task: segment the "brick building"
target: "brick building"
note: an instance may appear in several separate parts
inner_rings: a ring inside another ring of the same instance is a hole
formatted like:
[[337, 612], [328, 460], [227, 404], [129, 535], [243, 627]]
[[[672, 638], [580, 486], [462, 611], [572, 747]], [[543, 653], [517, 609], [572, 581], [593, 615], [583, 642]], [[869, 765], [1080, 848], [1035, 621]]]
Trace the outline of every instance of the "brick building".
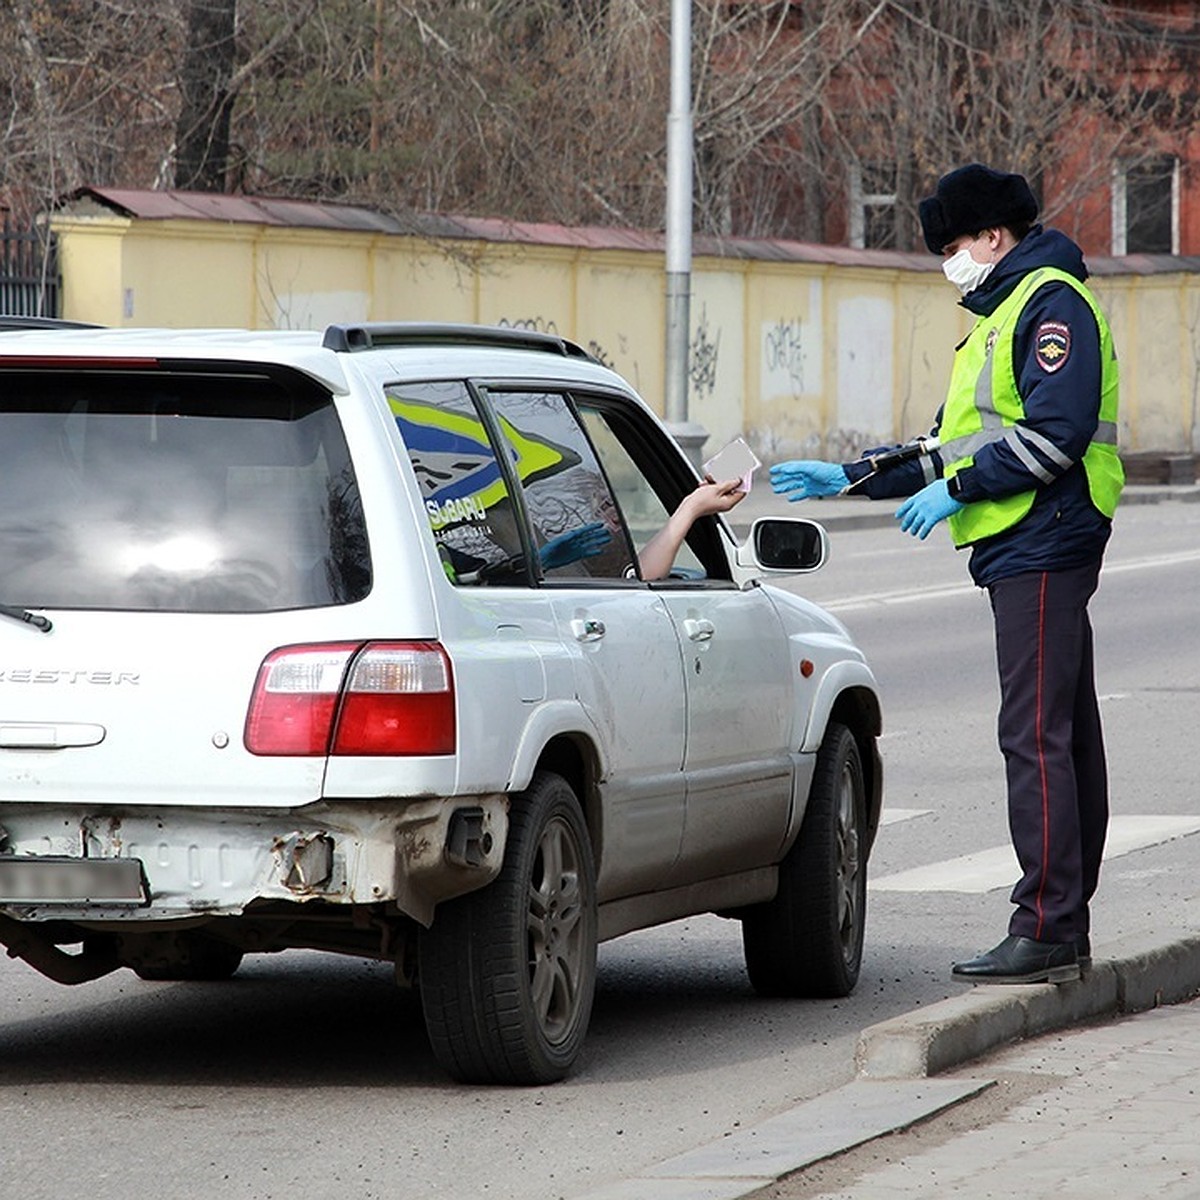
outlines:
[[[1028, 175], [1040, 197], [1044, 218], [1077, 240], [1089, 256], [1140, 254], [1200, 255], [1200, 5], [1193, 0], [1064, 0], [1048, 5], [1025, 0], [925, 0], [877, 6], [790, 0], [784, 22], [792, 39], [826, 38], [836, 63], [807, 117], [778, 135], [775, 164], [768, 155], [759, 168], [764, 176], [786, 174], [792, 182], [776, 200], [777, 236], [871, 249], [922, 250], [915, 205], [943, 172], [975, 158]], [[761, 179], [750, 179], [745, 190], [762, 192]], [[782, 12], [775, 0], [758, 1]]]

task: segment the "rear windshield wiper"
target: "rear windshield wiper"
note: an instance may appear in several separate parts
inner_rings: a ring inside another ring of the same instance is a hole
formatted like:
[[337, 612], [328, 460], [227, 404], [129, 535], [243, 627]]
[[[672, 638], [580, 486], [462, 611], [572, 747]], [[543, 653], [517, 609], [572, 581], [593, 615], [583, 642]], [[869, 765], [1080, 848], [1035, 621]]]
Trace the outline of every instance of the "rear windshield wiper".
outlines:
[[5, 616], [34, 626], [43, 632], [49, 632], [52, 628], [52, 622], [46, 617], [16, 606], [0, 605], [0, 616]]

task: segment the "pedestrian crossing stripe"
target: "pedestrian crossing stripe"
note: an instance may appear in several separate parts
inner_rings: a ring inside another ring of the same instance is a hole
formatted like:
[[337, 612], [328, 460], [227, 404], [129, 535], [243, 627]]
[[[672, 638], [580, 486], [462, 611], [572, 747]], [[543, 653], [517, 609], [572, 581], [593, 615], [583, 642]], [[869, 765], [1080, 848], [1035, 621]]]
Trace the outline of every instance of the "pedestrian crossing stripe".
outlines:
[[[1006, 845], [883, 876], [868, 883], [869, 890], [884, 892], [942, 892], [983, 893], [1002, 888], [1011, 888], [1021, 875], [1012, 845]], [[1200, 831], [1200, 816], [1128, 816], [1113, 816], [1110, 820], [1104, 855], [1105, 861]]]

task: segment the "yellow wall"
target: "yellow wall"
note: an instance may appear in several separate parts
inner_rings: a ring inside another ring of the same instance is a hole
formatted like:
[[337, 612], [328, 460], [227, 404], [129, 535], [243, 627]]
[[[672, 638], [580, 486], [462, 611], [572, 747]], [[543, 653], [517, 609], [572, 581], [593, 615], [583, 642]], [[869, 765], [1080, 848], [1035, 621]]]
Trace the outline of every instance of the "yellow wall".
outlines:
[[[471, 240], [437, 243], [424, 237], [195, 220], [135, 220], [123, 216], [63, 214], [53, 218], [63, 257], [64, 317], [114, 326], [320, 328], [335, 322], [406, 320], [503, 324], [552, 331], [578, 342], [621, 373], [661, 412], [664, 365], [664, 267], [661, 253]], [[698, 256], [693, 265], [689, 417], [710, 432], [706, 453], [741, 433], [766, 457], [807, 456], [850, 457], [864, 448], [909, 437], [928, 429], [944, 392], [955, 345], [971, 325], [939, 273], [908, 269]], [[1122, 370], [1122, 445], [1125, 450], [1191, 450], [1196, 433], [1200, 375], [1200, 276], [1184, 273], [1094, 277], [1093, 285], [1112, 322]]]

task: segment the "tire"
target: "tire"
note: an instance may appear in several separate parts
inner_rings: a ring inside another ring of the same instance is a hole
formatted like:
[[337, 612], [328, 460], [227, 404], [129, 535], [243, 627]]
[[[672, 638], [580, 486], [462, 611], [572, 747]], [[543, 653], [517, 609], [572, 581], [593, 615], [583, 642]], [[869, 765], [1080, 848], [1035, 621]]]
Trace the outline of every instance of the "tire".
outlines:
[[431, 928], [420, 932], [417, 980], [429, 1038], [437, 1060], [452, 1077], [461, 1082], [530, 1085], [552, 1083], [566, 1076], [578, 1057], [589, 1021], [595, 985], [597, 933], [595, 871], [590, 842], [580, 806], [570, 786], [557, 774], [538, 772], [528, 790], [512, 797], [508, 840], [500, 876], [488, 887], [439, 905]]
[[149, 981], [223, 981], [232, 977], [239, 968], [244, 955], [241, 949], [227, 942], [199, 933], [189, 932], [176, 935], [173, 954], [167, 959], [157, 957], [150, 961], [135, 962], [134, 969], [139, 978]]
[[808, 804], [798, 838], [780, 865], [778, 893], [772, 901], [747, 909], [743, 916], [743, 948], [751, 984], [760, 995], [823, 998], [847, 997], [857, 984], [863, 951], [866, 910], [866, 800], [863, 769], [857, 743], [847, 727], [831, 721], [819, 750]]

